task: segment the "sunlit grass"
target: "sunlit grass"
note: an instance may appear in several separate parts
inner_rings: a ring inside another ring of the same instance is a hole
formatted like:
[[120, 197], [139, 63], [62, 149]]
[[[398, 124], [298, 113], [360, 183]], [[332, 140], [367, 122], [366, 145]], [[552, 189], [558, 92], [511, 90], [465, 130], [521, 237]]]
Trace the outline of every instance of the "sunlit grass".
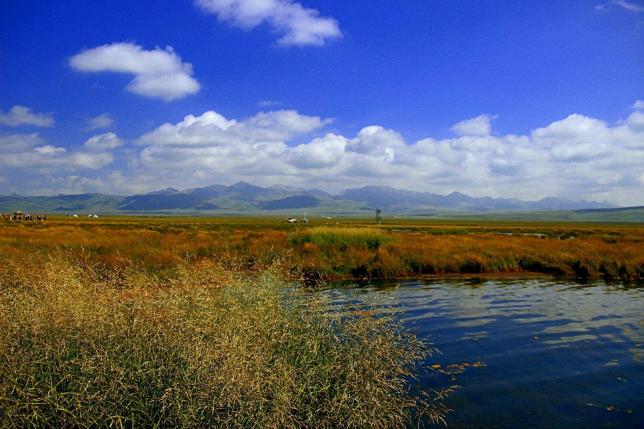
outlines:
[[68, 253], [52, 253], [40, 260], [8, 258], [0, 268], [0, 427], [85, 427], [89, 426], [200, 427], [399, 427], [419, 417], [441, 422], [446, 411], [437, 398], [410, 392], [410, 380], [432, 350], [385, 314], [376, 317], [366, 312], [349, 316], [331, 311], [325, 303], [283, 281], [282, 267], [274, 265], [253, 275], [229, 261], [228, 266], [206, 260], [176, 262], [172, 278], [166, 279], [139, 270], [135, 260], [121, 268], [111, 268]]
[[367, 248], [371, 250], [375, 250], [385, 243], [393, 239], [385, 235], [381, 229], [370, 227], [338, 227], [320, 226], [307, 229], [304, 229], [290, 235], [289, 239], [289, 243], [296, 246], [309, 243], [316, 246], [333, 247], [345, 249], [351, 246]]
[[361, 278], [465, 274], [507, 274], [536, 273], [574, 278], [636, 279], [644, 276], [644, 227], [636, 225], [542, 223], [528, 222], [435, 222], [404, 220], [387, 220], [379, 228], [373, 220], [357, 219], [334, 220], [312, 219], [310, 225], [289, 225], [276, 218], [215, 218], [211, 219], [114, 217], [95, 221], [54, 220], [43, 224], [0, 223], [0, 252], [22, 254], [26, 259], [53, 251], [65, 250], [111, 267], [124, 268], [128, 261], [135, 261], [141, 270], [158, 275], [172, 276], [178, 262], [188, 259], [235, 260], [251, 269], [261, 269], [288, 255], [292, 268], [330, 278]]
[[514, 223], [430, 223], [405, 220], [385, 221], [381, 228], [369, 220], [315, 221], [308, 225], [288, 225], [275, 218], [254, 219], [114, 218], [96, 221], [60, 219], [41, 223], [0, 223], [0, 426], [21, 427], [95, 426], [336, 427], [398, 427], [419, 413], [439, 421], [445, 412], [438, 400], [410, 394], [408, 381], [431, 350], [387, 316], [368, 312], [329, 312], [327, 305], [289, 283], [298, 278], [314, 283], [328, 279], [464, 274], [524, 274], [534, 272], [565, 277], [621, 279], [644, 279], [644, 228], [638, 226]]

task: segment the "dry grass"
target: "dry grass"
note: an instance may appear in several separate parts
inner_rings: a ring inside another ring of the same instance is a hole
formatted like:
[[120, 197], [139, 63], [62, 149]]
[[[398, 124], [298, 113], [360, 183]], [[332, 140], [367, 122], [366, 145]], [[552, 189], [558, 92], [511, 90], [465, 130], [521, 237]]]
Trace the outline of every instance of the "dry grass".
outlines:
[[116, 269], [74, 252], [53, 252], [39, 260], [6, 255], [0, 270], [0, 427], [137, 427], [328, 427], [401, 427], [414, 416], [442, 422], [445, 410], [437, 398], [410, 393], [410, 379], [432, 350], [388, 316], [372, 316], [368, 312], [349, 316], [333, 312], [314, 296], [283, 282], [279, 266], [251, 274], [229, 261], [227, 267], [211, 260], [175, 261], [171, 278], [143, 271], [134, 259], [126, 261]]
[[286, 282], [287, 274], [315, 280], [325, 277], [385, 277], [471, 273], [513, 273], [536, 272], [582, 278], [644, 279], [644, 229], [640, 226], [541, 224], [433, 224], [404, 221], [377, 228], [355, 219], [345, 225], [287, 226], [274, 219], [223, 219], [207, 220], [114, 218], [96, 222], [56, 220], [42, 224], [0, 223], [0, 427], [170, 426], [207, 427], [398, 427], [417, 417], [441, 421], [446, 411], [437, 398], [410, 392], [410, 381], [432, 349], [407, 332], [389, 316], [365, 311], [330, 311], [328, 305]]
[[0, 223], [0, 253], [12, 253], [27, 258], [40, 257], [53, 251], [64, 251], [117, 270], [125, 270], [134, 262], [138, 271], [171, 278], [182, 261], [203, 259], [223, 261], [235, 261], [252, 270], [262, 269], [289, 254], [292, 268], [332, 278], [364, 278], [473, 273], [484, 274], [535, 272], [573, 278], [644, 279], [644, 228], [640, 225], [625, 225], [510, 223], [501, 224], [479, 223], [431, 223], [398, 220], [379, 229], [365, 221], [351, 220], [339, 225], [290, 226], [273, 219], [186, 219], [178, 218], [151, 219], [116, 218], [97, 221], [81, 221], [57, 220], [42, 224]]

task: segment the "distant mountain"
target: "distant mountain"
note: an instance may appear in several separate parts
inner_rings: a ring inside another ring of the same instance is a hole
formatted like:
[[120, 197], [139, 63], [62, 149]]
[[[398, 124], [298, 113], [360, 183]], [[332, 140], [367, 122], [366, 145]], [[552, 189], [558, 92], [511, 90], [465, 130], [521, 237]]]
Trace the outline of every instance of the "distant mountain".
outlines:
[[472, 197], [456, 191], [446, 195], [397, 189], [385, 186], [367, 186], [345, 190], [335, 195], [316, 189], [306, 189], [281, 185], [262, 187], [243, 182], [239, 182], [230, 186], [218, 185], [180, 190], [173, 188], [167, 188], [145, 194], [126, 196], [118, 196], [94, 193], [89, 194], [24, 197], [19, 195], [0, 196], [0, 211], [22, 210], [29, 212], [81, 212], [104, 213], [133, 212], [157, 212], [178, 213], [208, 211], [222, 213], [255, 213], [265, 211], [291, 211], [307, 209], [313, 212], [344, 214], [364, 214], [379, 208], [389, 213], [408, 214], [459, 212], [464, 213], [587, 210], [614, 208], [608, 204], [591, 201], [573, 201], [551, 197], [535, 201], [523, 201], [512, 198]]
[[63, 195], [49, 196], [22, 196], [16, 195], [4, 196], [0, 196], [0, 211], [7, 212], [18, 210], [29, 212], [64, 212], [85, 211], [91, 207], [93, 211], [108, 212], [114, 212], [124, 197], [93, 193], [91, 194]]
[[173, 194], [180, 193], [180, 191], [174, 188], [170, 187], [159, 190], [151, 192], [145, 195], [169, 195]]
[[260, 205], [261, 208], [267, 210], [291, 209], [295, 209], [315, 207], [319, 205], [319, 201], [317, 198], [307, 195], [298, 195], [296, 196], [292, 196], [276, 200], [261, 202]]
[[487, 197], [471, 197], [459, 192], [453, 192], [447, 195], [401, 190], [384, 186], [366, 186], [361, 188], [347, 189], [335, 198], [362, 202], [368, 206], [395, 211], [408, 211], [423, 208], [439, 208], [455, 210], [480, 211], [535, 210], [568, 210], [602, 208], [607, 208], [613, 206], [603, 203], [584, 201], [575, 202], [558, 198], [551, 197], [536, 201], [523, 201], [516, 199], [495, 198]]
[[182, 193], [172, 193], [168, 194], [150, 194], [125, 197], [117, 209], [124, 211], [152, 211], [163, 210], [184, 209], [188, 210], [204, 203], [204, 198], [196, 195]]
[[435, 197], [439, 197], [439, 195], [397, 189], [384, 186], [366, 186], [360, 188], [348, 189], [336, 196], [337, 199], [346, 200], [358, 201], [370, 206], [385, 209], [408, 208], [407, 207], [428, 205], [429, 199]]

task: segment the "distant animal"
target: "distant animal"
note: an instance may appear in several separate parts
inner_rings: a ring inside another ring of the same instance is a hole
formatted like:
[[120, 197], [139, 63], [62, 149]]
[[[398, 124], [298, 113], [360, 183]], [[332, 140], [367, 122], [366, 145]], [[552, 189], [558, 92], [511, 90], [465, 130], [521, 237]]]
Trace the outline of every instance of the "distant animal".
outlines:
[[296, 218], [286, 218], [285, 221], [286, 223], [290, 223], [293, 224], [298, 222]]

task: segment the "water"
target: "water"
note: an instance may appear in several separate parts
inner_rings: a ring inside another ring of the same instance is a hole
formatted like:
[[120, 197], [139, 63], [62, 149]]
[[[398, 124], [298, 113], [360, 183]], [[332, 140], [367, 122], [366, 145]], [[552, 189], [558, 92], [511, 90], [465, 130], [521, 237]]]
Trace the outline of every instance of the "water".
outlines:
[[431, 372], [420, 381], [428, 386], [445, 386], [456, 384], [462, 387], [450, 395], [447, 404], [456, 411], [448, 415], [448, 427], [515, 428], [644, 428], [644, 287], [598, 283], [583, 285], [558, 281], [534, 280], [508, 281], [409, 281], [375, 284], [364, 287], [346, 284], [323, 292], [334, 304], [359, 303], [365, 300], [373, 305], [397, 306], [401, 310], [398, 314], [409, 328], [418, 335], [429, 339], [442, 353], [431, 358], [428, 364], [441, 365], [441, 370]]

